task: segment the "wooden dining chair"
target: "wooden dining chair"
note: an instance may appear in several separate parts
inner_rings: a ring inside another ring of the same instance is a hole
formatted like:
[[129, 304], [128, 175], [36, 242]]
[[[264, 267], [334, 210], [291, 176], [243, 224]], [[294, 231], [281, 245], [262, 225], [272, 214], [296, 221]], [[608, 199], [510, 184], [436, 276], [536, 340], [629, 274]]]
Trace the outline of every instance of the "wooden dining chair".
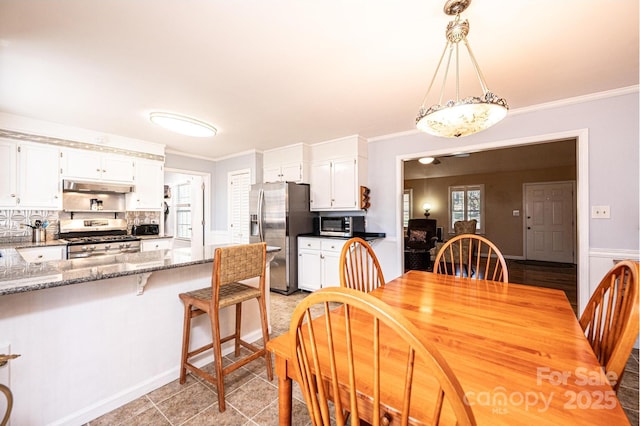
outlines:
[[5, 412], [0, 421], [0, 426], [7, 426], [11, 413], [13, 405], [13, 398], [11, 390], [5, 385], [0, 383], [0, 391], [4, 396], [6, 400], [5, 407]]
[[474, 234], [462, 234], [453, 237], [444, 244], [438, 252], [435, 259], [433, 269], [435, 273], [461, 276], [479, 279], [508, 282], [508, 270], [504, 257], [498, 248], [489, 240], [482, 236]]
[[410, 419], [421, 424], [439, 424], [442, 419], [448, 424], [475, 425], [475, 419], [470, 405], [464, 403], [464, 393], [460, 384], [445, 360], [431, 343], [417, 337], [421, 335], [414, 325], [390, 306], [370, 294], [348, 288], [334, 287], [318, 290], [305, 298], [295, 309], [290, 324], [291, 351], [295, 372], [307, 405], [312, 424], [316, 426], [334, 424], [341, 426], [349, 419], [351, 425], [360, 424], [360, 420], [375, 426], [390, 424], [406, 425]]
[[[266, 243], [249, 244], [215, 248], [211, 285], [201, 289], [180, 294], [180, 298], [184, 304], [184, 322], [180, 378], [180, 383], [185, 384], [187, 370], [207, 380], [217, 387], [219, 412], [225, 411], [224, 376], [260, 357], [265, 357], [268, 380], [273, 378], [271, 355], [265, 348], [269, 339], [265, 293], [266, 247]], [[260, 348], [241, 339], [242, 303], [252, 299], [257, 299], [264, 347]], [[210, 321], [212, 333], [212, 342], [190, 351], [191, 318], [207, 313]], [[220, 329], [220, 310], [235, 305], [235, 325], [233, 334], [222, 337]], [[192, 357], [210, 349], [213, 349], [215, 372], [214, 376], [189, 362]], [[251, 353], [222, 368], [222, 344], [228, 341], [234, 341], [234, 354], [236, 358], [240, 356], [240, 346], [246, 347]], [[256, 277], [260, 280], [257, 287], [238, 282]]]
[[348, 240], [344, 245], [342, 249], [339, 263], [340, 283], [341, 287], [346, 287], [366, 292], [372, 291], [376, 288], [385, 285], [384, 276], [378, 260], [371, 246], [364, 240], [358, 237], [355, 237]]
[[611, 383], [617, 393], [626, 364], [639, 332], [639, 297], [638, 292], [639, 266], [638, 262], [626, 260], [618, 263], [605, 275], [592, 295], [580, 318], [580, 324], [599, 362], [603, 366], [608, 377], [613, 379]]

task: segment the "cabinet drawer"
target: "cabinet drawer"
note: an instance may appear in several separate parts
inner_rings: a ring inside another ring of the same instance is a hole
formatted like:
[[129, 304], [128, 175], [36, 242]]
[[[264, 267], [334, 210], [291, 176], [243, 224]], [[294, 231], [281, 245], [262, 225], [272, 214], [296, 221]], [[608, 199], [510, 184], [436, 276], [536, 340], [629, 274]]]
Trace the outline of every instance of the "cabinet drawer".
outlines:
[[331, 239], [322, 239], [321, 242], [321, 247], [322, 251], [325, 251], [340, 252], [346, 241], [345, 240]]
[[299, 238], [298, 243], [298, 248], [301, 249], [311, 249], [320, 250], [321, 248], [321, 239], [315, 238]]
[[31, 263], [35, 263], [56, 260], [62, 260], [66, 259], [66, 246], [54, 246], [52, 247], [44, 247], [22, 248], [16, 249], [25, 261]]
[[161, 250], [172, 249], [172, 239], [150, 239], [148, 240], [143, 240], [141, 243], [141, 251], [145, 252], [146, 251]]

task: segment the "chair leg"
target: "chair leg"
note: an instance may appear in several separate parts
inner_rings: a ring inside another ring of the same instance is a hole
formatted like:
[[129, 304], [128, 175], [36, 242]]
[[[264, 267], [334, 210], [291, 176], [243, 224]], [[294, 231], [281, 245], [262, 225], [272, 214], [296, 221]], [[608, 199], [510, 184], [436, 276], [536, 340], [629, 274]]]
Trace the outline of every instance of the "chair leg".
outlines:
[[269, 339], [267, 315], [266, 304], [264, 297], [259, 297], [258, 301], [260, 312], [262, 330], [263, 342], [263, 346], [265, 349], [265, 359], [267, 370], [267, 374], [269, 381], [273, 380], [273, 371], [271, 359], [271, 352], [268, 350], [266, 350], [266, 346]]
[[191, 304], [185, 303], [184, 315], [183, 326], [183, 336], [182, 345], [181, 362], [179, 383], [184, 385], [186, 378], [186, 369], [187, 357], [189, 349], [190, 334], [191, 322]]
[[213, 347], [216, 384], [218, 398], [219, 412], [224, 412], [226, 408], [224, 386], [224, 381], [220, 338], [219, 317], [218, 309], [210, 312], [211, 326]]
[[235, 333], [234, 337], [235, 353], [234, 351], [235, 357], [240, 357], [240, 344], [241, 328], [242, 306], [242, 302], [235, 304]]

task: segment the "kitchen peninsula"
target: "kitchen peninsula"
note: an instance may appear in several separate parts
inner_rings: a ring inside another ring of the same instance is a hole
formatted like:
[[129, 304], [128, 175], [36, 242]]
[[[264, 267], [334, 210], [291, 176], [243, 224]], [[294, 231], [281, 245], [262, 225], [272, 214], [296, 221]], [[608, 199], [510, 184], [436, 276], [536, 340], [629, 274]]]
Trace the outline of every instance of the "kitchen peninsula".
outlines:
[[[10, 374], [10, 386], [14, 395], [12, 419], [15, 424], [82, 424], [178, 378], [182, 333], [183, 306], [178, 297], [179, 293], [210, 285], [214, 245], [199, 249], [185, 248], [36, 263], [27, 263], [13, 247], [0, 250], [0, 350], [22, 355], [0, 369], [0, 374]], [[243, 334], [248, 342], [260, 339], [260, 324], [257, 317], [257, 307], [247, 306], [243, 316]], [[193, 345], [200, 345], [210, 338], [210, 327], [203, 316], [195, 319], [192, 335]], [[231, 328], [233, 315], [232, 310], [221, 311], [221, 323]], [[203, 365], [213, 361], [210, 353], [204, 353], [198, 363]], [[273, 253], [280, 248], [268, 247], [268, 252]]]

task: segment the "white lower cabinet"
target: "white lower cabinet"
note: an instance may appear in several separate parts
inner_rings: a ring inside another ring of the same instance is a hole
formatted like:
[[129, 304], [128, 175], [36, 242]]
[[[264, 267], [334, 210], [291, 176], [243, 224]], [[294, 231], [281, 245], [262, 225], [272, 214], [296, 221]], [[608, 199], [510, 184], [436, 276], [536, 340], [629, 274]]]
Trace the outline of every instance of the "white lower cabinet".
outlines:
[[161, 238], [157, 239], [153, 239], [141, 240], [141, 251], [143, 252], [157, 250], [163, 250], [172, 248], [172, 239], [168, 238]]
[[322, 288], [329, 287], [336, 287], [340, 286], [339, 272], [339, 261], [342, 248], [347, 240], [328, 238], [300, 237], [298, 241], [298, 287], [303, 290], [312, 291]]
[[25, 261], [31, 263], [36, 263], [55, 260], [66, 260], [66, 245], [59, 245], [61, 246], [37, 247], [32, 247], [16, 249]]

